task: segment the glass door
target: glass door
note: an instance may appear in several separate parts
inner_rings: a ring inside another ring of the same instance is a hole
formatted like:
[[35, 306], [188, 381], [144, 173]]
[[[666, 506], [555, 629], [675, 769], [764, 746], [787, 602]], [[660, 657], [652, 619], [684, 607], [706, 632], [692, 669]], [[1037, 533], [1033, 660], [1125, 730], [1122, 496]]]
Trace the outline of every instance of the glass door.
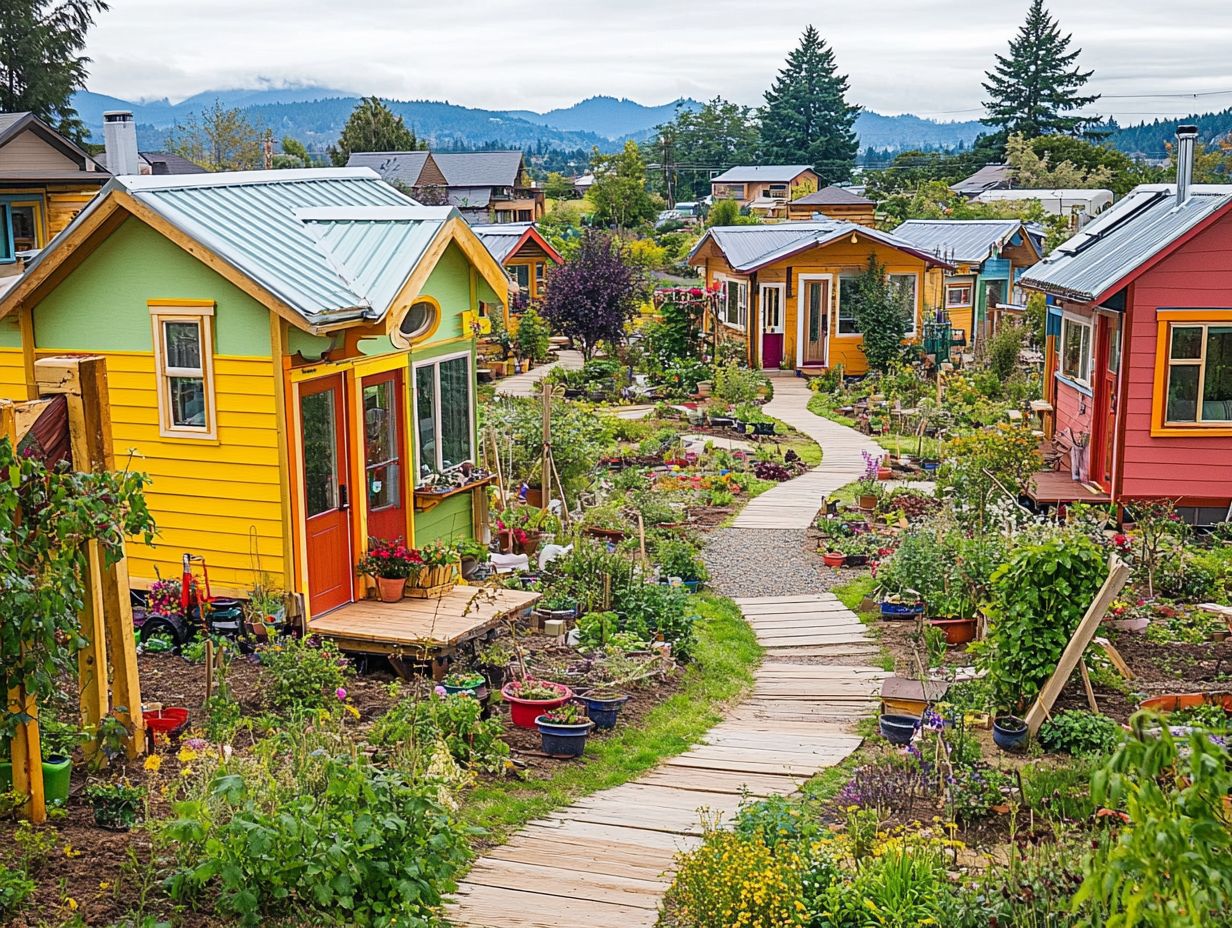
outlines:
[[311, 613], [315, 616], [352, 601], [353, 558], [351, 549], [349, 485], [347, 480], [346, 425], [343, 381], [340, 374], [300, 384], [300, 417], [306, 552], [308, 564], [308, 590]]
[[830, 294], [830, 279], [808, 280], [803, 282], [801, 297], [803, 304], [803, 361], [804, 365], [825, 366], [827, 358], [828, 326]]
[[403, 402], [403, 371], [397, 370], [364, 378], [362, 385], [365, 437], [365, 482], [368, 536], [390, 540], [407, 537], [404, 457], [405, 449]]

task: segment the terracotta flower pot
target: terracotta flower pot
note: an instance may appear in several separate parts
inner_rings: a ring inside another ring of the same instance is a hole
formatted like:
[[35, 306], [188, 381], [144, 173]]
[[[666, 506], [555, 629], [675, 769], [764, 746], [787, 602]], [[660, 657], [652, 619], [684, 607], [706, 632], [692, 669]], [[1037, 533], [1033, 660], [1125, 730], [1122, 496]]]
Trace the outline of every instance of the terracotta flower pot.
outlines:
[[826, 566], [835, 568], [842, 567], [846, 559], [846, 555], [840, 552], [828, 552], [823, 555], [823, 561]]
[[381, 577], [377, 579], [378, 594], [381, 602], [389, 603], [398, 602], [403, 598], [406, 582], [406, 578], [387, 578]]
[[888, 467], [879, 467], [877, 472], [878, 480], [885, 481], [892, 479], [893, 475], [893, 470]]
[[860, 509], [868, 511], [874, 510], [877, 505], [877, 497], [873, 494], [863, 494], [859, 496], [858, 503]]
[[976, 632], [977, 619], [972, 618], [968, 619], [930, 619], [930, 625], [945, 632], [948, 645], [953, 646], [963, 645], [974, 640]]

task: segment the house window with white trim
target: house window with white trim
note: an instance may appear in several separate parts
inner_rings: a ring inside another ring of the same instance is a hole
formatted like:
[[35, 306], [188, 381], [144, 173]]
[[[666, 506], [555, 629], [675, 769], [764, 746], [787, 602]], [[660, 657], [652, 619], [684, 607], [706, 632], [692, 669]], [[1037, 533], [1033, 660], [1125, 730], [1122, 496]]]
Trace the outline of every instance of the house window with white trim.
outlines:
[[416, 447], [418, 483], [431, 474], [450, 471], [473, 458], [473, 448], [471, 408], [471, 380], [469, 354], [415, 365], [415, 389]]
[[1170, 326], [1165, 419], [1167, 423], [1216, 424], [1226, 427], [1232, 420], [1232, 324], [1177, 325]]
[[216, 435], [213, 360], [212, 319], [215, 311], [212, 305], [192, 306], [151, 306], [154, 348], [158, 386], [158, 402], [161, 434], [165, 437], [178, 437], [214, 439]]
[[908, 320], [904, 330], [904, 337], [913, 337], [916, 333], [916, 323], [918, 300], [917, 294], [918, 282], [917, 275], [910, 273], [888, 274], [890, 292], [899, 298], [904, 309], [908, 314]]
[[964, 308], [972, 306], [972, 300], [973, 288], [971, 283], [966, 283], [962, 284], [951, 284], [946, 286], [946, 304], [947, 308]]
[[745, 328], [747, 322], [748, 300], [748, 283], [743, 281], [725, 280], [723, 300], [720, 310], [721, 320], [727, 325], [741, 329]]
[[1089, 384], [1092, 359], [1091, 352], [1091, 338], [1092, 328], [1089, 322], [1066, 316], [1062, 320], [1060, 356], [1060, 372], [1063, 376], [1083, 385]]
[[838, 324], [838, 334], [860, 334], [856, 319], [856, 303], [860, 279], [860, 275], [841, 275], [839, 279]]

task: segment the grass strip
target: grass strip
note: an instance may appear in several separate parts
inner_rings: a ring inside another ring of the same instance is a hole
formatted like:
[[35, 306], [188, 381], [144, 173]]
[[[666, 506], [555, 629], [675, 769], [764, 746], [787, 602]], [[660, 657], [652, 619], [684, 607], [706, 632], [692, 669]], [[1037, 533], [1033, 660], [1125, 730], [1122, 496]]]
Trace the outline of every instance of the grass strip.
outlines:
[[485, 840], [500, 842], [523, 825], [588, 794], [621, 785], [649, 771], [663, 759], [685, 752], [722, 719], [722, 708], [741, 700], [752, 688], [762, 649], [733, 601], [709, 593], [696, 596], [699, 617], [693, 661], [686, 668], [682, 688], [646, 715], [639, 727], [619, 727], [611, 737], [589, 741], [583, 765], [562, 764], [551, 776], [483, 783], [466, 796], [461, 814], [466, 824], [486, 830]]

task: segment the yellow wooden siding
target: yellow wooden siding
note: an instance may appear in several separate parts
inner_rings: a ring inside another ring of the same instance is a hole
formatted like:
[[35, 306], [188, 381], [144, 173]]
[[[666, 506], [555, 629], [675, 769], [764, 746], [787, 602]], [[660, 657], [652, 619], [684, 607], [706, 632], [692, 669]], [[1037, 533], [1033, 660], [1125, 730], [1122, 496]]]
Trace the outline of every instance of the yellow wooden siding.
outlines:
[[49, 188], [47, 194], [47, 221], [49, 237], [53, 238], [69, 224], [75, 217], [98, 193], [98, 189], [65, 189]]
[[18, 348], [10, 348], [0, 347], [0, 399], [7, 399], [17, 401], [28, 400], [25, 376], [25, 370], [22, 350]]
[[159, 434], [154, 356], [149, 353], [106, 353], [115, 452], [119, 466], [124, 466], [130, 449], [138, 454], [131, 466], [152, 476], [146, 499], [160, 529], [153, 550], [135, 542], [129, 548], [131, 576], [136, 584], [155, 579], [155, 564], [164, 577], [178, 575], [180, 558], [186, 551], [206, 557], [212, 585], [237, 591], [249, 587], [257, 578], [257, 564], [276, 583], [286, 585], [282, 531], [274, 385], [275, 368], [271, 359], [216, 357], [214, 363], [218, 425], [218, 441], [162, 438]]

